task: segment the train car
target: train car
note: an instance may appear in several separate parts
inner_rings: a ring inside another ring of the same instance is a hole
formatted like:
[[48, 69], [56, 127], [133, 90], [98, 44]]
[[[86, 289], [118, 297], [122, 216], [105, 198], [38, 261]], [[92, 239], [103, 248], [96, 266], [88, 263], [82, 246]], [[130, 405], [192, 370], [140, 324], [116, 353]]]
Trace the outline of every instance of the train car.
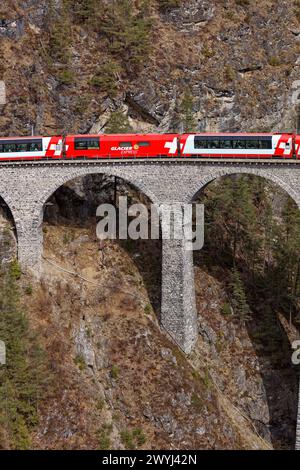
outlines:
[[229, 158], [262, 159], [274, 158], [283, 159], [300, 158], [300, 136], [296, 136], [288, 133], [276, 134], [248, 134], [244, 133], [228, 134], [218, 134], [207, 133], [203, 134], [183, 134], [180, 138], [181, 157]]
[[43, 137], [33, 137], [14, 137], [4, 138], [0, 137], [0, 160], [6, 161], [15, 160], [25, 160], [48, 159], [48, 158], [55, 159], [63, 158], [63, 136]]
[[65, 154], [66, 158], [110, 158], [114, 159], [123, 158], [141, 158], [172, 157], [179, 154], [179, 134], [114, 134], [98, 135], [70, 135], [65, 138]]

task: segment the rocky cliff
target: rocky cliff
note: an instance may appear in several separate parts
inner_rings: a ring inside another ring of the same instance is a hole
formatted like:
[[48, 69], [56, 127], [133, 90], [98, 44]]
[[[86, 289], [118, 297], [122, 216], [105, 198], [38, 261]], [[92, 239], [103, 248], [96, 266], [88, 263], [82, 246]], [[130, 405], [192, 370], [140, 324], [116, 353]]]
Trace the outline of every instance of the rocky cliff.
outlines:
[[[39, 0], [2, 0], [0, 10], [0, 79], [5, 82], [7, 103], [2, 109], [0, 120], [1, 135], [30, 133], [33, 125], [36, 133], [49, 134], [64, 132], [98, 132], [104, 130], [111, 112], [118, 110], [128, 115], [133, 128], [138, 131], [166, 131], [182, 129], [182, 96], [187, 89], [191, 94], [196, 128], [203, 131], [274, 130], [293, 130], [296, 126], [296, 110], [299, 70], [299, 40], [300, 36], [299, 5], [295, 0], [278, 1], [218, 0], [139, 1], [77, 0], [71, 8], [68, 0], [47, 1]], [[122, 9], [128, 4], [134, 13], [127, 15], [127, 25], [122, 22]], [[116, 41], [114, 28], [118, 28], [121, 40]]]

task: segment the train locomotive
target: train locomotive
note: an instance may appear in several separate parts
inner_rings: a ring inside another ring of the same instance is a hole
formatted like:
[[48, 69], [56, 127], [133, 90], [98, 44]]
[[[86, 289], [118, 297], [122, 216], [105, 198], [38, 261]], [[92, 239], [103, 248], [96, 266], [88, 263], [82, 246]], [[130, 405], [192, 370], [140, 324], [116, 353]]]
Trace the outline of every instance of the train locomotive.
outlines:
[[0, 137], [0, 160], [7, 161], [29, 160], [76, 159], [149, 159], [164, 158], [179, 159], [191, 158], [206, 159], [252, 159], [300, 160], [300, 135], [289, 133], [276, 133], [272, 134], [260, 133], [213, 133], [175, 134], [111, 134], [75, 135], [44, 137], [40, 136], [24, 137]]

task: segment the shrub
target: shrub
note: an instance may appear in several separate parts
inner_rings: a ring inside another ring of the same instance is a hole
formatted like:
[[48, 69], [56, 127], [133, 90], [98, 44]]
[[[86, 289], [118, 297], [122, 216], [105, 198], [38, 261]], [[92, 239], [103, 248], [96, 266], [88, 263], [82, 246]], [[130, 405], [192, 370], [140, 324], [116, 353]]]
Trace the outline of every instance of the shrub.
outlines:
[[97, 401], [96, 406], [96, 408], [100, 411], [102, 411], [105, 405], [105, 400], [101, 398]]
[[191, 403], [195, 410], [199, 412], [202, 411], [203, 407], [203, 402], [202, 400], [197, 393], [194, 392], [191, 397]]
[[74, 363], [78, 366], [80, 370], [84, 370], [86, 367], [86, 363], [83, 355], [82, 354], [78, 354], [78, 356], [77, 354], [74, 360]]
[[111, 378], [113, 379], [117, 379], [119, 376], [120, 371], [118, 367], [114, 365], [111, 367], [110, 374]]
[[201, 51], [204, 57], [209, 58], [213, 57], [215, 54], [215, 53], [211, 48], [207, 46], [203, 46], [203, 49], [202, 47]]
[[146, 437], [144, 433], [141, 428], [137, 428], [133, 430], [132, 435], [133, 437], [136, 441], [138, 446], [142, 446], [146, 441]]
[[118, 75], [122, 70], [118, 63], [114, 60], [110, 60], [101, 65], [101, 67], [96, 73], [91, 80], [91, 85], [98, 87], [103, 91], [111, 95], [115, 95], [118, 89], [117, 80]]
[[97, 433], [99, 445], [98, 446], [99, 450], [109, 450], [111, 446], [110, 433], [111, 435], [112, 428], [112, 424], [104, 424], [101, 429], [98, 430]]
[[117, 111], [112, 113], [109, 120], [106, 125], [105, 130], [105, 132], [109, 134], [118, 133], [129, 133], [133, 130], [129, 122], [128, 117], [121, 112]]
[[226, 66], [224, 72], [225, 79], [229, 81], [233, 81], [234, 80], [236, 76], [235, 69], [231, 66]]
[[132, 433], [129, 431], [125, 430], [120, 433], [121, 441], [125, 448], [129, 450], [133, 450], [135, 449], [135, 445], [133, 439]]
[[268, 61], [269, 65], [274, 66], [279, 66], [281, 63], [280, 58], [276, 56], [272, 56], [270, 57], [269, 57]]
[[151, 315], [152, 311], [152, 308], [150, 304], [146, 304], [144, 308], [144, 311], [146, 315]]
[[73, 239], [73, 237], [71, 233], [65, 233], [63, 236], [63, 243], [66, 244], [70, 243]]
[[25, 290], [25, 294], [28, 295], [32, 295], [33, 290], [32, 285], [28, 284], [30, 285], [26, 286]]
[[72, 84], [74, 81], [74, 74], [72, 70], [68, 69], [64, 69], [57, 74], [57, 78], [61, 84], [68, 85]]
[[231, 305], [227, 302], [225, 302], [222, 306], [221, 311], [224, 316], [228, 316], [232, 314], [232, 312]]
[[133, 450], [143, 445], [146, 441], [146, 437], [142, 429], [141, 428], [137, 428], [131, 431], [127, 430], [122, 431], [120, 435], [122, 443], [126, 449], [131, 450]]
[[21, 274], [22, 274], [20, 265], [17, 259], [14, 259], [11, 264], [10, 267], [10, 274], [15, 280], [19, 280], [21, 278]]

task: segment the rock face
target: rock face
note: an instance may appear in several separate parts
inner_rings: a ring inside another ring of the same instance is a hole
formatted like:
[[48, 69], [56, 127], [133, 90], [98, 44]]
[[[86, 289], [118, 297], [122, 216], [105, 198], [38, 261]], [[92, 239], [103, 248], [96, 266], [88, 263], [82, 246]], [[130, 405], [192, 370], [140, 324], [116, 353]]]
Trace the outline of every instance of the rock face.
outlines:
[[[159, 245], [136, 245], [132, 250], [117, 242], [108, 242], [101, 254], [91, 229], [47, 225], [45, 226], [44, 263], [44, 276], [40, 284], [35, 284], [31, 295], [24, 296], [31, 322], [39, 332], [55, 375], [55, 386], [49, 399], [40, 405], [40, 420], [33, 437], [34, 448], [62, 449], [99, 449], [104, 445], [114, 449], [123, 449], [131, 446], [148, 449], [166, 448], [191, 449], [268, 448], [269, 444], [257, 436], [249, 424], [240, 416], [240, 421], [233, 419], [231, 405], [214, 385], [214, 379], [208, 376], [203, 362], [199, 363], [196, 355], [189, 361], [161, 330], [150, 304], [146, 286], [150, 282], [158, 290], [159, 278], [155, 275], [158, 264]], [[246, 380], [241, 370], [236, 375], [236, 380], [242, 385]], [[123, 437], [129, 434], [133, 434], [133, 444]], [[74, 273], [80, 274], [85, 280], [80, 280]], [[144, 437], [135, 441], [136, 434]], [[103, 433], [108, 439], [103, 442]]]
[[274, 341], [274, 331], [264, 343], [259, 340], [264, 324], [263, 314], [248, 323], [247, 327], [243, 327], [235, 322], [233, 314], [222, 315], [222, 307], [226, 301], [226, 292], [223, 284], [216, 279], [225, 278], [225, 273], [210, 275], [197, 266], [195, 272], [199, 330], [199, 339], [195, 353], [194, 364], [205, 364], [212, 376], [215, 383], [224, 396], [231, 397], [232, 402], [243, 416], [247, 416], [250, 420], [255, 431], [275, 448], [293, 448], [295, 437], [295, 429], [297, 416], [298, 382], [296, 374], [290, 364], [290, 345], [285, 332], [290, 330], [284, 321], [279, 327], [277, 333], [281, 339], [280, 349], [277, 358], [270, 353], [271, 342]]
[[[70, 17], [72, 34], [68, 39], [69, 55], [68, 63], [60, 57], [49, 60], [51, 53], [49, 41], [51, 30], [60, 17], [61, 0], [52, 3], [54, 10], [49, 13], [49, 1], [15, 1], [3, 0], [1, 7], [0, 34], [1, 38], [0, 79], [4, 81], [7, 89], [7, 103], [0, 118], [0, 133], [4, 135], [20, 133], [28, 135], [34, 125], [36, 133], [45, 133], [103, 131], [112, 110], [121, 110], [127, 114], [134, 129], [141, 132], [180, 130], [182, 118], [180, 108], [183, 93], [187, 88], [194, 97], [193, 108], [197, 129], [205, 131], [274, 130], [293, 130], [296, 125], [296, 105], [299, 93], [299, 23], [294, 0], [272, 2], [263, 0], [259, 4], [251, 2], [193, 0], [179, 1], [177, 7], [159, 10], [157, 1], [151, 1], [151, 50], [141, 67], [124, 63], [121, 54], [109, 55], [103, 35], [75, 17]], [[114, 61], [119, 71], [111, 79], [115, 84], [113, 93], [91, 83], [104, 59]]]
[[8, 216], [5, 206], [0, 208], [0, 268], [4, 267], [12, 261], [16, 257], [17, 253], [17, 245], [15, 236], [14, 232], [14, 228], [13, 224], [11, 220]]

